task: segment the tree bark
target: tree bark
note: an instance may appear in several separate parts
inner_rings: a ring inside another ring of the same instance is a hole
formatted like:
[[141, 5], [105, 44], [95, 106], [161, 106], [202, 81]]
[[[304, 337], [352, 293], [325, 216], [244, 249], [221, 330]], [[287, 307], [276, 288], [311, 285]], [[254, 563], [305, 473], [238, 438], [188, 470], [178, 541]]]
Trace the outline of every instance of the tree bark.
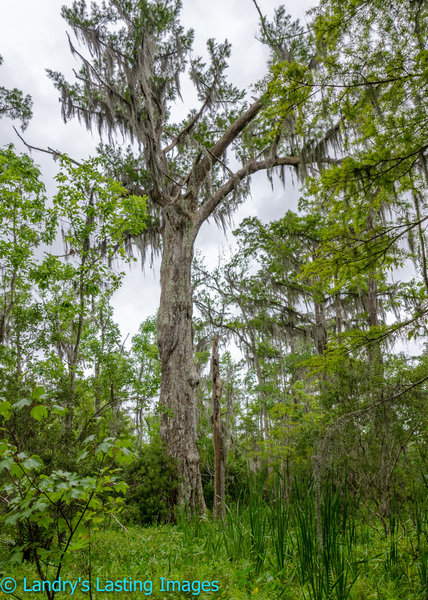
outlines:
[[314, 300], [315, 312], [315, 318], [314, 339], [317, 352], [320, 355], [324, 354], [327, 343], [327, 332], [326, 327], [324, 305], [324, 301], [320, 302]]
[[196, 390], [200, 380], [193, 358], [192, 303], [191, 270], [195, 232], [193, 221], [179, 205], [173, 204], [165, 208], [162, 233], [163, 247], [161, 270], [161, 296], [158, 317], [158, 343], [162, 376], [160, 396], [161, 414], [161, 436], [166, 446], [168, 454], [177, 460], [177, 467], [180, 480], [179, 498], [192, 512], [205, 513], [205, 508], [199, 464], [200, 459], [196, 441]]
[[218, 338], [216, 335], [213, 340], [212, 355], [212, 387], [213, 409], [213, 432], [214, 454], [214, 518], [225, 520], [226, 515], [225, 510], [225, 483], [224, 444], [222, 432], [221, 415], [221, 388], [219, 362], [218, 343]]

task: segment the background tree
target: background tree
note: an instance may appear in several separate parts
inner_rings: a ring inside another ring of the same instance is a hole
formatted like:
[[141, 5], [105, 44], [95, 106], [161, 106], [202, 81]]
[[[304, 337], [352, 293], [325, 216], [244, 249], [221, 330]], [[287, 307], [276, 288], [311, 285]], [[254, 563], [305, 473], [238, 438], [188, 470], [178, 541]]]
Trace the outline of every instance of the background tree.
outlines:
[[[22, 129], [26, 128], [32, 116], [32, 98], [28, 95], [24, 96], [23, 92], [16, 88], [11, 90], [4, 87], [5, 86], [0, 86], [0, 117], [6, 116], [12, 119], [16, 119], [20, 120]], [[3, 62], [3, 58], [0, 54], [0, 66]]]
[[149, 317], [141, 323], [138, 333], [132, 339], [132, 346], [130, 355], [132, 367], [132, 387], [134, 395], [133, 401], [135, 406], [135, 423], [137, 434], [137, 446], [142, 442], [145, 427], [150, 438], [159, 430], [158, 416], [159, 410], [155, 409], [154, 401], [158, 399], [160, 388], [160, 364], [156, 339], [156, 317]]

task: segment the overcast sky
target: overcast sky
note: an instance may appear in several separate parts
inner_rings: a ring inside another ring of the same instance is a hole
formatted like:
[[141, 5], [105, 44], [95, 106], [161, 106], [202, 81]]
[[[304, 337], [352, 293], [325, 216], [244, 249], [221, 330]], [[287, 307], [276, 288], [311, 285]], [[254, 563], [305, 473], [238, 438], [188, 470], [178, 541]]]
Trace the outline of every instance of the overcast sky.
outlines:
[[[5, 61], [0, 68], [0, 85], [19, 88], [32, 96], [34, 117], [25, 133], [26, 140], [35, 146], [55, 148], [80, 160], [92, 155], [99, 140], [91, 135], [75, 120], [65, 125], [61, 119], [57, 93], [45, 72], [46, 68], [63, 72], [71, 81], [73, 69], [78, 65], [70, 53], [66, 35], [66, 25], [59, 13], [64, 0], [16, 0], [3, 5], [0, 24], [0, 53]], [[266, 49], [254, 38], [258, 28], [258, 16], [252, 0], [183, 0], [182, 21], [185, 27], [195, 29], [195, 54], [203, 54], [206, 39], [213, 37], [222, 42], [226, 38], [233, 44], [229, 71], [230, 81], [240, 87], [249, 87], [264, 75], [266, 66]], [[144, 318], [156, 311], [159, 300], [159, 269], [156, 263], [152, 269], [148, 264], [143, 273], [138, 265], [128, 269], [123, 287], [114, 298], [115, 316], [123, 335], [133, 335]], [[252, 196], [235, 214], [234, 222], [237, 226], [244, 216], [257, 215], [265, 221], [281, 217], [286, 210], [297, 207], [298, 190], [293, 188], [290, 180], [285, 189], [278, 185], [273, 193], [264, 173], [260, 173], [253, 178]], [[232, 238], [231, 233], [226, 237], [211, 223], [202, 228], [196, 246], [207, 258], [208, 264], [215, 265], [219, 251], [226, 250]], [[0, 145], [13, 143], [20, 152], [26, 148], [17, 138], [10, 121], [3, 119], [0, 123]], [[305, 13], [317, 0], [287, 0], [284, 4], [293, 17], [305, 20]], [[51, 180], [56, 168], [50, 158], [40, 153], [33, 153], [34, 160], [41, 165], [49, 192], [54, 189]], [[273, 0], [258, 0], [263, 13], [270, 16], [280, 3]], [[191, 108], [178, 106], [177, 110]]]

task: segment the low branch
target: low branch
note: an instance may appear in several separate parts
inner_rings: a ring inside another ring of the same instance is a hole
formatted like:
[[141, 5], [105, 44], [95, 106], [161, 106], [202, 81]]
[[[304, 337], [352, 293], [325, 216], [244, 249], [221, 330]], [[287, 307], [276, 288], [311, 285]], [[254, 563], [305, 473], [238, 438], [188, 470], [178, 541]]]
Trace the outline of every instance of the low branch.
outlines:
[[92, 421], [103, 412], [108, 409], [112, 408], [112, 407], [115, 402], [115, 400], [111, 401], [110, 401], [105, 404], [100, 408], [94, 412], [92, 416], [87, 420], [77, 438], [77, 441], [81, 442], [83, 439], [84, 433], [86, 432], [87, 428]]
[[348, 423], [380, 406], [387, 404], [391, 404], [396, 400], [410, 391], [428, 381], [428, 375], [409, 385], [397, 393], [389, 397], [387, 396], [377, 401], [371, 403], [365, 407], [342, 415], [333, 423], [328, 426], [321, 447], [324, 448], [333, 435], [335, 435], [338, 429]]

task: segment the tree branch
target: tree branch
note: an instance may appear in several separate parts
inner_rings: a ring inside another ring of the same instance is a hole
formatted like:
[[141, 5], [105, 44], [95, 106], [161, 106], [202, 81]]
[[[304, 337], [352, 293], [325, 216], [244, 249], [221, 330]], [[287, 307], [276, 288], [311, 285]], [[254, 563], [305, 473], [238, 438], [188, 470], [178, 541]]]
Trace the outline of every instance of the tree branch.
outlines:
[[44, 149], [39, 147], [33, 146], [26, 142], [24, 138], [20, 134], [18, 130], [14, 126], [13, 128], [17, 135], [24, 144], [30, 151], [33, 150], [49, 154], [56, 160], [59, 158], [65, 157], [71, 161], [71, 162], [77, 166], [81, 166], [83, 164], [73, 159], [66, 154], [55, 150], [51, 148]]
[[280, 61], [290, 61], [290, 54], [287, 45], [283, 48], [271, 37], [268, 30], [266, 26], [266, 19], [262, 13], [260, 8], [256, 0], [252, 0], [254, 4], [259, 15], [262, 29], [265, 35], [267, 40], [277, 56]]
[[262, 104], [261, 100], [257, 100], [234, 122], [217, 142], [210, 150], [209, 155], [204, 157], [198, 162], [194, 164], [189, 178], [190, 188], [194, 188], [194, 191], [197, 192], [202, 183], [211, 170], [213, 166], [220, 158], [233, 141], [234, 141], [250, 122], [255, 118], [262, 108]]
[[[300, 156], [291, 156], [289, 157], [279, 157], [272, 159], [258, 161], [256, 160], [251, 161], [234, 173], [232, 177], [218, 189], [216, 193], [199, 208], [196, 217], [196, 232], [202, 224], [212, 213], [220, 202], [235, 188], [237, 184], [241, 182], [247, 177], [258, 171], [272, 168], [280, 166], [298, 166], [301, 162]], [[328, 164], [338, 164], [340, 160], [327, 157], [321, 160]]]
[[162, 151], [166, 154], [172, 150], [180, 141], [187, 133], [189, 133], [203, 113], [208, 104], [208, 98], [206, 98], [200, 109], [189, 122], [178, 134], [168, 146]]

